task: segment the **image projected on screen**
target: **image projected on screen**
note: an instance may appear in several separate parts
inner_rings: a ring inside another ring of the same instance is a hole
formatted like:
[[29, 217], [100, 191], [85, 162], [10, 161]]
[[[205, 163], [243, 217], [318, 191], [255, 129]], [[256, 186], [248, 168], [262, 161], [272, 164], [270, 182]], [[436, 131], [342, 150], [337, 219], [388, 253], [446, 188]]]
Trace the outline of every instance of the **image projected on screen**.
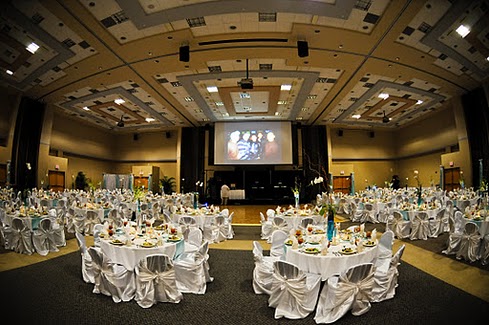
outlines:
[[228, 134], [228, 145], [227, 158], [230, 160], [277, 160], [281, 154], [277, 141], [276, 136], [273, 130], [234, 130]]
[[[216, 125], [216, 153], [219, 159], [216, 159], [216, 163], [229, 164], [286, 164], [291, 162], [291, 147], [290, 126], [285, 123], [257, 123], [228, 123], [222, 128]], [[224, 148], [223, 152], [218, 148]]]

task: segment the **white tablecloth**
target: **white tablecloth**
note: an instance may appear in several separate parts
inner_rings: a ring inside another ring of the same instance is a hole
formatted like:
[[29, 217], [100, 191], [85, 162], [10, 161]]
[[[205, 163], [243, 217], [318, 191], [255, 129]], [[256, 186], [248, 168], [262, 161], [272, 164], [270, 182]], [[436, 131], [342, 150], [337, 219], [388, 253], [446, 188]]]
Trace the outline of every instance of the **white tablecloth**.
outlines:
[[238, 190], [230, 190], [229, 193], [229, 200], [244, 200], [245, 198], [245, 190], [241, 189], [236, 189]]
[[295, 250], [288, 246], [284, 245], [286, 250], [285, 260], [296, 265], [303, 271], [321, 275], [323, 281], [327, 280], [331, 275], [344, 271], [352, 266], [364, 263], [374, 262], [377, 256], [378, 246], [371, 247], [365, 247], [363, 251], [350, 255], [335, 256], [334, 252], [339, 252], [344, 246], [341, 242], [340, 244], [328, 247], [328, 254], [323, 256], [319, 254], [316, 255], [304, 253], [299, 249]]
[[138, 240], [136, 238], [131, 246], [124, 245], [120, 246], [111, 244], [109, 239], [100, 241], [100, 247], [103, 253], [112, 261], [123, 265], [129, 270], [133, 270], [141, 259], [151, 254], [166, 254], [172, 259], [175, 257], [178, 245], [182, 246], [182, 253], [184, 249], [184, 241], [176, 242], [178, 243], [170, 242], [164, 242], [162, 246], [157, 246], [149, 248], [141, 247], [139, 246], [145, 239]]

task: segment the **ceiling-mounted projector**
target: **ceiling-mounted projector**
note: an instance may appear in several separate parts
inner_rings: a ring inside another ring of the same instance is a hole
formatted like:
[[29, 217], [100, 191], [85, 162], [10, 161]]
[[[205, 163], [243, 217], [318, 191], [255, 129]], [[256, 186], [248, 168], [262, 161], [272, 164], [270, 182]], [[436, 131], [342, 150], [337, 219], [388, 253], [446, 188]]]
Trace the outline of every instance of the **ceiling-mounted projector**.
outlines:
[[117, 126], [120, 127], [124, 127], [123, 116], [122, 114], [120, 121], [118, 121]]
[[242, 90], [248, 90], [253, 89], [253, 81], [249, 76], [248, 63], [248, 59], [246, 59], [246, 78], [240, 79], [242, 80], [237, 83], [240, 86]]
[[244, 90], [253, 89], [253, 80], [250, 78], [243, 78], [245, 79], [240, 79], [242, 80], [238, 82], [238, 85]]
[[385, 110], [384, 113], [384, 115], [382, 119], [382, 122], [385, 123], [389, 123], [390, 120], [389, 117], [388, 118], [385, 114]]

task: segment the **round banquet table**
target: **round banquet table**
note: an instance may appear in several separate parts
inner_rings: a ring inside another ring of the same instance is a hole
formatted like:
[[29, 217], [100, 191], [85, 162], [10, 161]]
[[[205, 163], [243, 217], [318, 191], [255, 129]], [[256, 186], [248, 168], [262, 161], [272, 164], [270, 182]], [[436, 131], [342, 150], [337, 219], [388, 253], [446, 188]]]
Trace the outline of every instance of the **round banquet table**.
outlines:
[[[354, 247], [347, 243], [340, 242], [338, 245], [331, 245], [328, 249], [327, 255], [315, 254], [308, 254], [302, 251], [302, 249], [292, 249], [290, 246], [284, 245], [286, 251], [285, 260], [294, 264], [304, 271], [307, 272], [321, 275], [322, 281], [324, 281], [334, 274], [340, 273], [355, 265], [372, 262], [376, 259], [378, 251], [378, 244], [373, 247], [363, 247], [363, 250], [350, 255], [343, 255], [339, 252], [345, 247]], [[320, 245], [310, 246], [305, 245], [303, 248], [308, 247], [316, 247], [320, 249]]]
[[124, 265], [129, 270], [134, 270], [136, 266], [142, 258], [152, 254], [166, 254], [172, 259], [173, 259], [183, 253], [185, 246], [183, 239], [177, 242], [163, 242], [161, 246], [158, 244], [156, 239], [151, 239], [147, 241], [157, 244], [153, 247], [145, 247], [141, 246], [145, 239], [136, 237], [130, 246], [126, 245], [115, 245], [111, 243], [112, 239], [102, 239], [100, 242], [101, 251], [112, 261]]

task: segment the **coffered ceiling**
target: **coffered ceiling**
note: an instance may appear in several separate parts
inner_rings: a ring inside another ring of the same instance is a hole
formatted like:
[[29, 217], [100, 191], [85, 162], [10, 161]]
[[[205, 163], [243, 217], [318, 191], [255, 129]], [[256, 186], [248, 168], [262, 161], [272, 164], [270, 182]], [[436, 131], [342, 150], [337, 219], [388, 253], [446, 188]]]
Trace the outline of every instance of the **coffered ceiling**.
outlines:
[[[54, 105], [60, 113], [73, 116], [85, 122], [118, 132], [148, 131], [200, 126], [220, 121], [287, 120], [305, 125], [331, 125], [340, 127], [388, 129], [405, 127], [437, 110], [445, 109], [450, 98], [461, 95], [479, 86], [489, 75], [489, 1], [410, 0], [220, 0], [17, 0], [2, 2], [0, 20], [0, 49], [1, 85], [21, 90], [28, 96]], [[457, 30], [462, 24], [470, 32], [463, 37]], [[244, 87], [252, 79], [252, 90]], [[32, 43], [38, 46], [37, 50], [28, 47]]]

